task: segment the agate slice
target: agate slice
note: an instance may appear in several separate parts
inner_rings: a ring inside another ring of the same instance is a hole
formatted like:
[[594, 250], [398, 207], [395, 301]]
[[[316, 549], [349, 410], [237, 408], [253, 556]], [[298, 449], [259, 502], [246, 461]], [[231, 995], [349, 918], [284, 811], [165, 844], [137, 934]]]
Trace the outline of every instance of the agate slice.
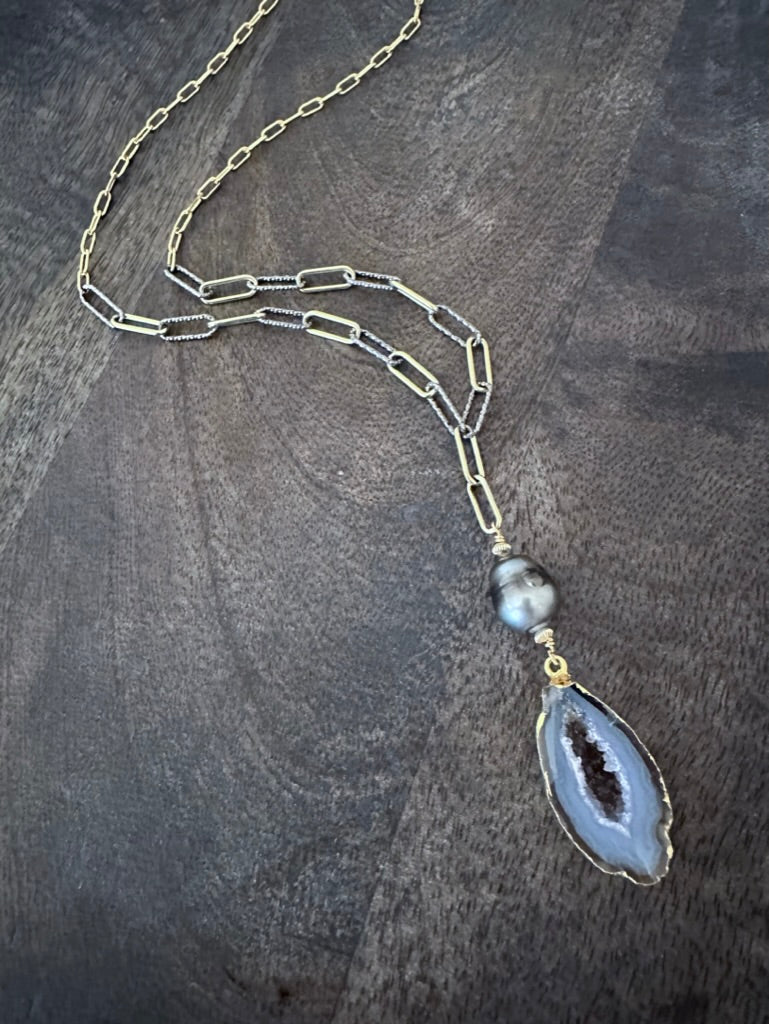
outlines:
[[537, 725], [537, 744], [549, 801], [568, 836], [595, 865], [609, 873], [622, 875], [639, 884], [652, 885], [666, 875], [673, 850], [668, 837], [673, 814], [664, 782], [656, 763], [631, 728], [601, 701], [576, 683], [566, 686], [549, 685], [543, 692], [543, 710]]

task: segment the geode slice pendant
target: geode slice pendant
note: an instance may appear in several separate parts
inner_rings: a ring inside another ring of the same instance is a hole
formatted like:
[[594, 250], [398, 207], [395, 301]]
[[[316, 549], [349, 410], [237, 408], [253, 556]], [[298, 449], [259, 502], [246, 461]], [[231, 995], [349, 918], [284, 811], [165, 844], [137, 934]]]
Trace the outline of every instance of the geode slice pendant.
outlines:
[[610, 874], [620, 874], [641, 885], [656, 884], [667, 872], [673, 851], [669, 838], [672, 810], [665, 784], [655, 761], [634, 732], [612, 709], [572, 680], [568, 685], [548, 685], [543, 692], [543, 709], [537, 724], [537, 742], [548, 798], [561, 825], [578, 848], [599, 868]]
[[571, 679], [566, 661], [557, 653], [552, 622], [559, 603], [558, 587], [545, 569], [527, 555], [514, 553], [500, 531], [496, 529], [489, 593], [500, 621], [518, 633], [528, 633], [549, 652], [543, 667], [551, 682], [543, 691], [543, 710], [537, 722], [537, 744], [549, 802], [566, 833], [593, 864], [609, 874], [619, 874], [640, 885], [653, 885], [666, 875], [673, 852], [669, 837], [672, 810], [665, 784], [654, 759], [630, 727], [604, 703]]

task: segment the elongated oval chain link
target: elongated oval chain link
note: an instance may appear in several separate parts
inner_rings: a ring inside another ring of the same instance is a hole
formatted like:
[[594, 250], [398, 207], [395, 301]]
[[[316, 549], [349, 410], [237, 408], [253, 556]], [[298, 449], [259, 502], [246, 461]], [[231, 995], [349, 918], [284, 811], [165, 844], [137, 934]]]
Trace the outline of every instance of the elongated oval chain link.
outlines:
[[494, 538], [495, 550], [510, 548], [501, 532], [502, 517], [485, 474], [477, 439], [491, 399], [493, 380], [488, 344], [476, 327], [445, 305], [432, 302], [394, 276], [358, 270], [346, 265], [307, 268], [295, 274], [259, 276], [248, 272], [207, 281], [177, 262], [182, 241], [197, 209], [217, 191], [225, 178], [246, 163], [258, 147], [277, 138], [295, 121], [318, 114], [329, 101], [354, 89], [369, 73], [385, 65], [396, 49], [418, 31], [423, 0], [413, 0], [413, 12], [392, 40], [377, 50], [363, 67], [344, 76], [330, 91], [303, 101], [291, 115], [269, 123], [253, 141], [236, 149], [217, 173], [206, 179], [176, 218], [167, 243], [165, 274], [207, 307], [247, 299], [269, 291], [295, 291], [312, 294], [356, 287], [393, 291], [423, 310], [431, 326], [465, 350], [471, 392], [460, 412], [435, 374], [406, 351], [397, 349], [355, 321], [318, 309], [303, 312], [267, 305], [244, 314], [218, 318], [206, 312], [157, 319], [128, 312], [91, 281], [91, 261], [99, 225], [110, 209], [114, 191], [147, 137], [166, 123], [173, 109], [195, 97], [205, 82], [220, 73], [235, 50], [249, 39], [259, 22], [278, 6], [279, 0], [261, 0], [254, 14], [236, 29], [229, 44], [208, 61], [204, 73], [182, 85], [171, 102], [154, 110], [138, 133], [129, 140], [110, 169], [108, 181], [94, 201], [91, 220], [81, 239], [76, 286], [81, 302], [109, 328], [180, 342], [210, 338], [220, 328], [248, 323], [304, 331], [316, 337], [357, 347], [383, 363], [393, 375], [420, 398], [427, 401], [445, 428], [454, 436], [470, 502], [482, 531]]
[[[90, 262], [98, 226], [109, 210], [115, 185], [124, 175], [145, 139], [163, 125], [176, 107], [187, 102], [199, 92], [204, 83], [215, 76], [224, 68], [233, 52], [249, 39], [259, 22], [278, 6], [279, 0], [261, 0], [254, 14], [236, 29], [229, 44], [210, 59], [203, 74], [185, 83], [171, 102], [156, 109], [149, 117], [139, 132], [129, 140], [112, 166], [107, 183], [97, 196], [93, 206], [92, 218], [81, 239], [78, 275], [78, 289], [85, 304], [89, 305], [87, 298], [92, 292], [105, 303], [108, 311], [107, 320], [117, 317], [118, 323], [122, 322], [122, 308], [93, 289], [90, 278]], [[393, 40], [376, 51], [363, 67], [346, 75], [328, 92], [305, 101], [288, 117], [278, 119], [265, 127], [256, 139], [234, 151], [220, 171], [202, 182], [193, 199], [179, 214], [172, 228], [167, 247], [167, 267], [172, 272], [176, 269], [178, 251], [185, 232], [199, 206], [213, 195], [227, 176], [245, 163], [259, 146], [276, 138], [293, 122], [316, 114], [333, 98], [351, 91], [371, 72], [381, 67], [401, 44], [411, 38], [421, 26], [420, 13], [424, 0], [413, 0], [413, 12]], [[106, 311], [93, 308], [92, 312], [104, 319]]]

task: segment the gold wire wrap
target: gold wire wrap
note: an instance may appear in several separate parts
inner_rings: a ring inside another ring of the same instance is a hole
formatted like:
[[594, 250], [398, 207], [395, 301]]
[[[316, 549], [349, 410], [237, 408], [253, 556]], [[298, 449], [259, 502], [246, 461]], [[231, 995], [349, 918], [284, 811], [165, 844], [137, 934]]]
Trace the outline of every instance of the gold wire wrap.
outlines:
[[556, 646], [553, 628], [547, 628], [538, 632], [534, 638], [535, 642], [544, 646], [549, 651], [544, 663], [544, 669], [549, 679], [550, 684], [559, 687], [568, 687], [574, 682], [569, 673], [567, 662], [562, 656], [556, 653]]

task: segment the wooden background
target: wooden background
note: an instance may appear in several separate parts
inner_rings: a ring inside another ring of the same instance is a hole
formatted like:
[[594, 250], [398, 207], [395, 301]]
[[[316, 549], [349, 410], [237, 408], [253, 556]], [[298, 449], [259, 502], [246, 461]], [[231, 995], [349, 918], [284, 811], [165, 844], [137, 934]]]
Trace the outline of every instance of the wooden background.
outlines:
[[[648, 891], [596, 872], [566, 841], [545, 802], [534, 744], [541, 655], [497, 624], [484, 597], [489, 559], [464, 496], [451, 442], [427, 408], [362, 355], [294, 333], [247, 326], [185, 348], [108, 332], [79, 306], [72, 286], [78, 239], [115, 155], [148, 114], [197, 70], [251, 11], [247, 0], [222, 5], [193, 0], [3, 0], [0, 25], [2, 442], [0, 764], [0, 1021], [56, 1024], [610, 1022], [754, 1024], [769, 1019], [766, 587], [767, 575], [767, 3], [690, 0], [427, 0], [422, 31], [368, 82], [260, 152], [196, 219], [184, 261], [206, 271], [272, 273], [337, 262], [393, 273], [478, 322], [492, 343], [498, 387], [483, 437], [487, 465], [516, 543], [541, 558], [563, 585], [562, 645], [578, 678], [627, 716], [660, 760], [674, 800], [676, 856], [668, 880]], [[165, 235], [191, 191], [237, 146], [366, 59], [407, 17], [407, 0], [284, 0], [253, 43], [145, 147], [100, 235], [95, 279], [129, 309], [151, 314], [194, 310], [161, 274]], [[322, 297], [324, 308], [354, 315], [450, 376], [457, 354], [393, 299], [349, 293]]]

